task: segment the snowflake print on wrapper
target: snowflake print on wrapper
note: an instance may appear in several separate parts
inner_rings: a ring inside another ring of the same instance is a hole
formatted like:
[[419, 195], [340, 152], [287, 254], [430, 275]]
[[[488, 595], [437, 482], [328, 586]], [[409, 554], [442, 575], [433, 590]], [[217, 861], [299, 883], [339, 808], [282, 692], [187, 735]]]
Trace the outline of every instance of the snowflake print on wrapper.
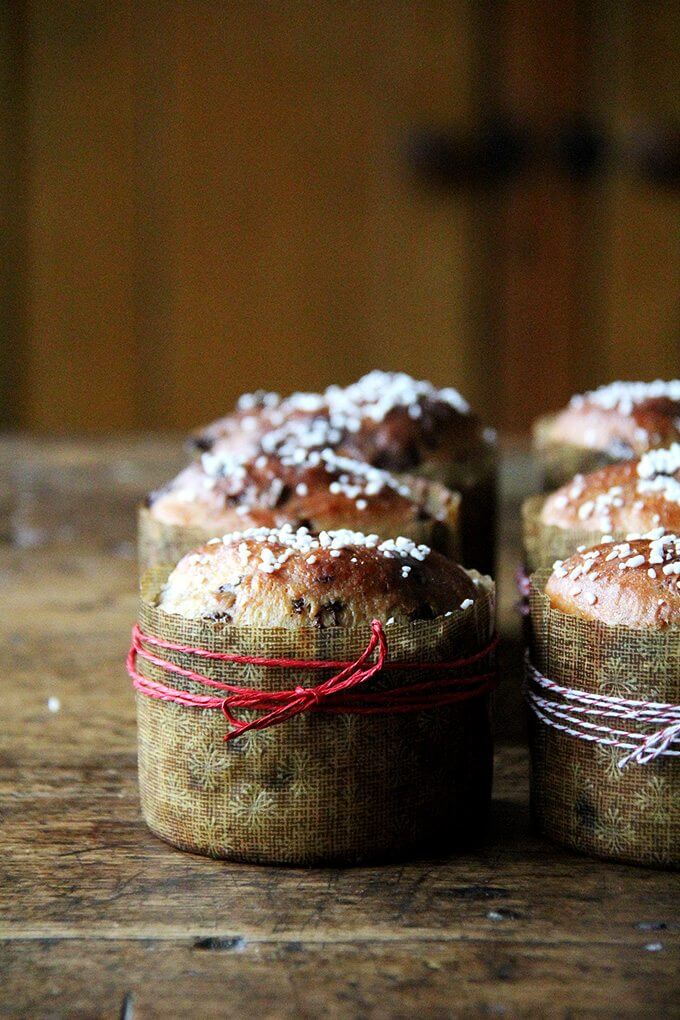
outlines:
[[170, 809], [183, 817], [187, 812], [191, 812], [194, 806], [194, 799], [188, 789], [187, 785], [186, 776], [177, 774], [176, 772], [167, 770], [164, 779], [164, 785], [167, 799]]
[[338, 716], [343, 728], [343, 734], [346, 748], [352, 748], [356, 746], [357, 739], [358, 717], [349, 713], [343, 713]]
[[199, 787], [204, 790], [214, 790], [223, 783], [225, 774], [233, 764], [234, 760], [225, 747], [223, 742], [217, 743], [210, 736], [207, 741], [197, 742], [188, 750], [188, 756], [187, 767], [190, 779]]
[[328, 767], [320, 763], [318, 758], [312, 756], [307, 748], [299, 748], [293, 750], [286, 760], [284, 767], [290, 771], [292, 779], [288, 787], [289, 794], [295, 799], [303, 799], [313, 794], [321, 786], [325, 774], [329, 772]]
[[604, 661], [600, 673], [599, 692], [604, 695], [631, 698], [635, 698], [639, 686], [635, 676], [631, 672], [631, 663], [618, 656], [612, 656]]
[[234, 794], [230, 805], [233, 814], [238, 818], [242, 825], [253, 833], [266, 833], [274, 803], [274, 799], [268, 791], [260, 788], [254, 784], [250, 783], [245, 785], [241, 790]]
[[576, 761], [569, 766], [573, 787], [576, 794], [585, 791], [591, 793], [595, 790], [595, 785], [592, 777], [588, 771], [583, 766], [580, 762]]
[[674, 795], [671, 785], [664, 780], [660, 775], [650, 777], [642, 788], [635, 793], [634, 798], [635, 805], [644, 813], [646, 818], [660, 825], [666, 825], [678, 820], [680, 812], [680, 803], [678, 797]]
[[460, 736], [460, 726], [456, 726], [452, 718], [452, 713], [440, 710], [427, 710], [419, 712], [416, 718], [417, 727], [427, 738], [437, 741], [448, 735], [452, 741]]
[[235, 849], [229, 834], [228, 827], [222, 819], [218, 820], [214, 816], [208, 817], [200, 813], [192, 824], [192, 838], [211, 856], [216, 857], [223, 856]]
[[668, 661], [663, 656], [658, 655], [648, 656], [639, 663], [636, 676], [636, 698], [649, 701], [663, 700], [663, 677], [667, 675]]
[[[261, 757], [267, 748], [277, 740], [277, 726], [260, 729], [251, 729], [239, 736], [231, 739], [227, 745], [232, 753], [257, 760]], [[262, 713], [255, 710], [238, 710], [234, 716], [241, 722], [251, 722], [260, 718]], [[226, 733], [231, 725], [225, 721]]]
[[619, 748], [611, 745], [601, 744], [595, 744], [595, 751], [600, 767], [610, 782], [619, 783], [622, 778], [622, 771], [619, 767], [619, 762], [626, 752]]
[[182, 754], [201, 739], [206, 721], [204, 713], [186, 706], [166, 703], [165, 710], [171, 714], [164, 730], [168, 743], [172, 742], [176, 753]]
[[260, 689], [262, 686], [262, 681], [265, 671], [262, 666], [258, 666], [251, 663], [246, 663], [238, 665], [238, 679], [231, 680], [232, 683], [245, 688]]
[[626, 853], [635, 844], [636, 836], [636, 831], [629, 821], [625, 820], [619, 807], [615, 805], [610, 805], [599, 815], [595, 825], [595, 834], [602, 844], [604, 849], [613, 855]]

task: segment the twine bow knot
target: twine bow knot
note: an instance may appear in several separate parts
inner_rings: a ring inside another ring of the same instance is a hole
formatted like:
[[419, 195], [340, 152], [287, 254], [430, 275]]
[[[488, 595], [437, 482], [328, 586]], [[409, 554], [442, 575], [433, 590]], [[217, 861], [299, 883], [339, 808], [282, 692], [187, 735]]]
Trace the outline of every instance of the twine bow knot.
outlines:
[[[371, 636], [366, 648], [357, 660], [329, 679], [314, 687], [304, 687], [300, 685], [289, 691], [271, 692], [255, 690], [238, 692], [223, 699], [221, 709], [232, 728], [225, 736], [225, 740], [233, 739], [250, 730], [257, 730], [281, 723], [297, 715], [318, 709], [322, 702], [365, 683], [383, 667], [387, 652], [387, 645], [381, 622], [374, 619], [371, 624]], [[233, 715], [234, 708], [264, 710], [265, 714], [251, 721], [240, 720]], [[365, 664], [378, 646], [377, 660], [365, 669]]]

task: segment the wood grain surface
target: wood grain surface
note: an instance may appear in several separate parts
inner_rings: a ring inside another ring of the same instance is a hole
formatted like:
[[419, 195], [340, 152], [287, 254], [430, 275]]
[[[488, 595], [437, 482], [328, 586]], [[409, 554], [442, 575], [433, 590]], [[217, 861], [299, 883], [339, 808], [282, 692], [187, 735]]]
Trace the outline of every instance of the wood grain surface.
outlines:
[[[499, 727], [494, 808], [487, 845], [477, 851], [380, 867], [304, 871], [228, 864], [180, 853], [152, 836], [140, 818], [136, 785], [134, 702], [123, 663], [135, 607], [135, 565], [128, 548], [102, 552], [84, 534], [78, 542], [0, 549], [0, 642], [4, 696], [0, 754], [0, 1015], [19, 1017], [329, 1017], [570, 1016], [672, 1016], [678, 998], [678, 876], [660, 871], [606, 863], [560, 850], [534, 835], [529, 822], [527, 753], [521, 741], [508, 740], [507, 716], [520, 714], [516, 675], [510, 671], [497, 710]], [[527, 477], [526, 459], [514, 455], [505, 463], [506, 505], [502, 574], [507, 583], [514, 555], [512, 499]], [[506, 582], [501, 617], [511, 658], [516, 654], [512, 594]], [[48, 698], [59, 698], [59, 711], [49, 711]]]

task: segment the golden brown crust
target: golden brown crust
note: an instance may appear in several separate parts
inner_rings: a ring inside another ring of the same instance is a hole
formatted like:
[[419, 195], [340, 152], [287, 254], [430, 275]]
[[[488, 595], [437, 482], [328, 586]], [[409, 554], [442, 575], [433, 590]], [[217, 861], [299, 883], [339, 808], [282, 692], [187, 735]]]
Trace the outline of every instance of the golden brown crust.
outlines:
[[319, 540], [303, 532], [268, 532], [264, 529], [212, 542], [183, 558], [168, 579], [158, 602], [163, 610], [195, 618], [211, 618], [238, 625], [297, 628], [309, 626], [353, 626], [379, 617], [383, 622], [428, 619], [472, 606], [479, 591], [476, 582], [461, 568], [441, 555], [403, 539], [379, 543], [376, 537], [347, 532], [322, 533]]
[[395, 472], [407, 472], [421, 470], [425, 464], [432, 473], [452, 460], [461, 461], [474, 460], [488, 445], [484, 438], [484, 430], [479, 419], [471, 414], [463, 415], [443, 404], [435, 404], [419, 420], [411, 418], [406, 408], [396, 408], [388, 413], [383, 421], [377, 423], [365, 417], [358, 432], [346, 433], [339, 446], [346, 455], [364, 460], [368, 463]]
[[567, 408], [555, 415], [550, 425], [549, 439], [553, 442], [605, 452], [620, 459], [640, 455], [649, 450], [680, 440], [680, 380], [673, 380], [668, 382], [642, 383], [614, 383], [593, 392], [574, 397]]
[[390, 535], [418, 532], [450, 519], [457, 497], [442, 486], [435, 486], [420, 479], [397, 479], [385, 472], [336, 456], [330, 451], [311, 451], [301, 462], [262, 453], [244, 462], [223, 460], [213, 455], [204, 455], [203, 462], [191, 465], [163, 490], [149, 497], [149, 509], [153, 517], [164, 524], [204, 529], [213, 535], [260, 526], [275, 528], [288, 524], [317, 532], [331, 528], [347, 528]]
[[588, 620], [640, 629], [680, 624], [680, 538], [672, 534], [653, 539], [646, 538], [620, 543], [603, 543], [577, 554], [562, 562], [557, 562], [545, 588], [552, 607], [566, 614]]
[[270, 452], [274, 442], [284, 443], [312, 426], [325, 427], [327, 434], [320, 440], [320, 446], [330, 446], [342, 454], [394, 472], [427, 470], [433, 477], [447, 478], [437, 466], [473, 460], [494, 444], [492, 431], [485, 429], [457, 392], [450, 389], [437, 390], [428, 383], [416, 381], [402, 373], [372, 372], [348, 388], [329, 387], [324, 394], [295, 394], [278, 402], [268, 395], [268, 403], [246, 394], [246, 406], [205, 428], [194, 436], [194, 444], [198, 449], [249, 456], [255, 453], [260, 443]]
[[[643, 534], [659, 526], [670, 532], [680, 533], [680, 505], [663, 487], [653, 488], [649, 485], [650, 477], [661, 478], [661, 474], [648, 475], [639, 473], [640, 461], [636, 460], [609, 466], [585, 475], [578, 475], [570, 482], [548, 496], [541, 510], [540, 520], [543, 524], [566, 529], [583, 529], [604, 534], [619, 532]], [[680, 469], [675, 469], [668, 477], [680, 482]]]
[[279, 399], [279, 404], [249, 406], [245, 409], [239, 408], [193, 433], [189, 438], [189, 445], [197, 454], [217, 450], [223, 455], [231, 455], [246, 459], [260, 452], [260, 445], [264, 436], [283, 428], [293, 421], [302, 427], [308, 426], [318, 417], [324, 418], [320, 409], [314, 412], [291, 408]]

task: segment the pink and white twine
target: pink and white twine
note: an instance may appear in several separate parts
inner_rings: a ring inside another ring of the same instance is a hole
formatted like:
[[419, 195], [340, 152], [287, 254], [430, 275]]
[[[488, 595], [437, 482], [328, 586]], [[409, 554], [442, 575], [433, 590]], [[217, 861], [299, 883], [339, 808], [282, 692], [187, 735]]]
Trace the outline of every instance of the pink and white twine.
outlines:
[[517, 591], [519, 598], [515, 606], [518, 613], [523, 617], [528, 617], [530, 614], [529, 600], [531, 588], [530, 576], [521, 564], [515, 571], [515, 582]]
[[[541, 674], [526, 657], [526, 697], [532, 711], [543, 724], [582, 740], [614, 747], [628, 752], [617, 762], [620, 769], [633, 762], [644, 766], [662, 756], [680, 757], [680, 749], [673, 748], [674, 744], [680, 745], [680, 706], [659, 702], [636, 700], [587, 692], [559, 685]], [[639, 723], [647, 732], [639, 732], [618, 728], [605, 720], [621, 720], [620, 725]], [[553, 697], [543, 696], [542, 691], [546, 692]]]

